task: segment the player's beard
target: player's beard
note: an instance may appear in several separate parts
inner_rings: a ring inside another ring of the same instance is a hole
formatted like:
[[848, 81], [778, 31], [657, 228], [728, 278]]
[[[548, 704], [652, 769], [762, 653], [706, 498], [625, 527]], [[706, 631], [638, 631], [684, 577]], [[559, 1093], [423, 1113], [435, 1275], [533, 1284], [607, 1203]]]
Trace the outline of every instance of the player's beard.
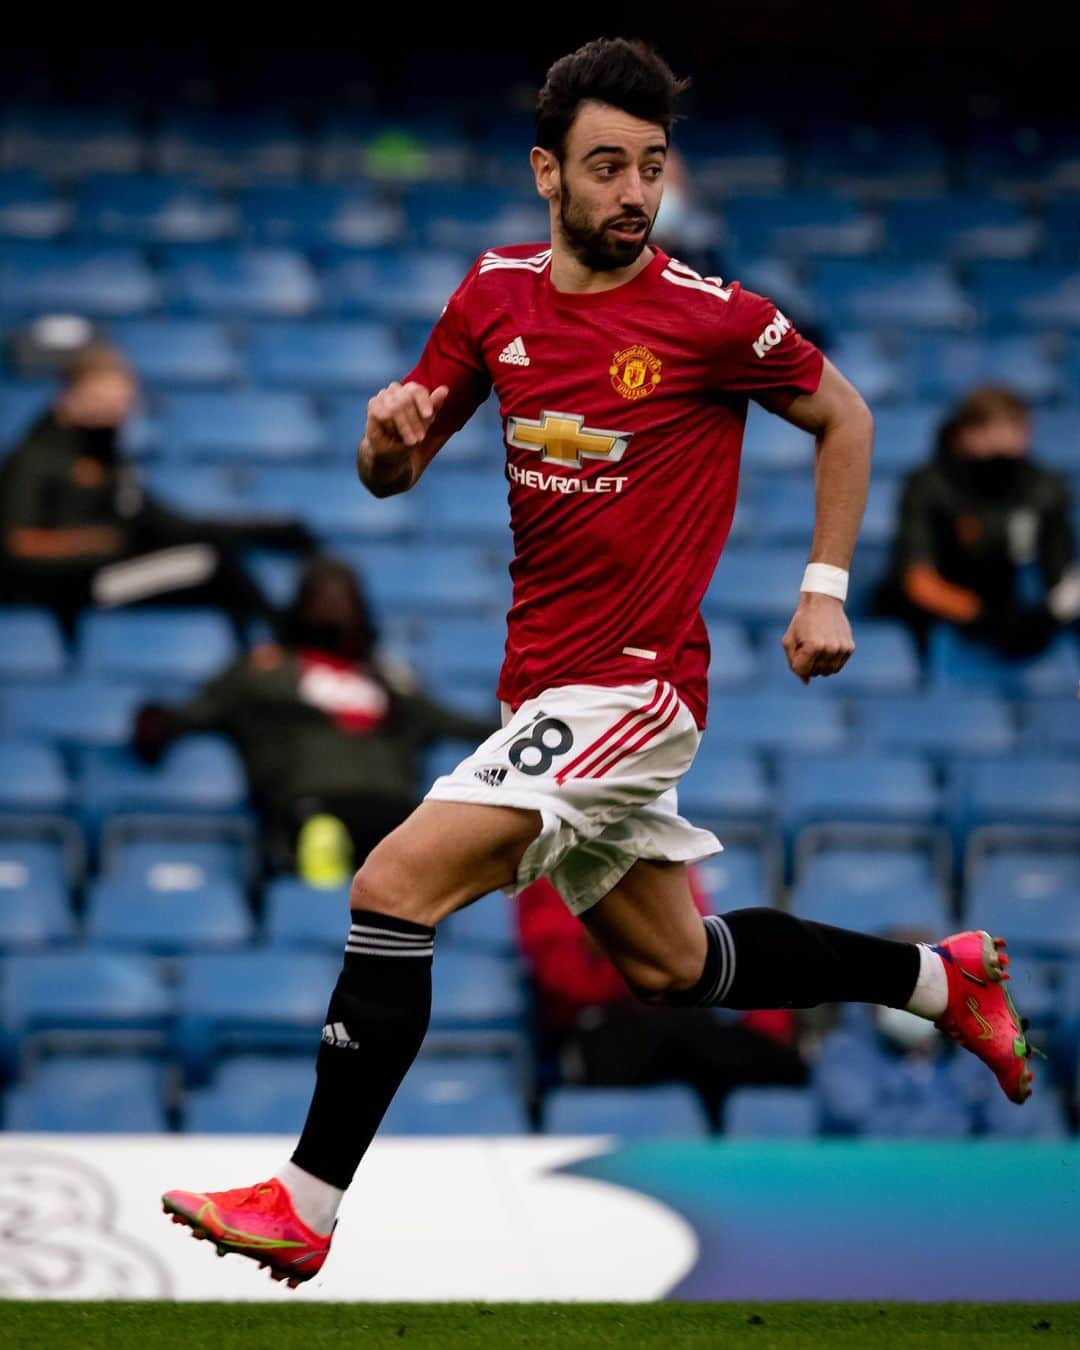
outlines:
[[[647, 244], [654, 222], [644, 213], [627, 213], [607, 219], [598, 227], [592, 222], [585, 207], [577, 202], [564, 182], [560, 194], [560, 225], [565, 240], [576, 257], [583, 265], [593, 271], [614, 271], [628, 266], [635, 262]], [[647, 225], [640, 240], [620, 240], [608, 231], [616, 221], [639, 219]]]

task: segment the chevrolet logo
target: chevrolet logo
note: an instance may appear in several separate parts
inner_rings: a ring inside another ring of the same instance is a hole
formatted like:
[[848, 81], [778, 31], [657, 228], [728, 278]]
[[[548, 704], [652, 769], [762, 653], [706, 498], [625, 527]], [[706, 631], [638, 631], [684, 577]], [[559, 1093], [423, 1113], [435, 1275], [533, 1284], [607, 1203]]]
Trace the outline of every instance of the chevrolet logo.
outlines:
[[507, 441], [516, 448], [540, 452], [542, 461], [580, 468], [584, 459], [596, 459], [619, 462], [624, 454], [632, 434], [586, 428], [583, 417], [564, 413], [545, 411], [539, 420], [511, 417], [507, 421]]

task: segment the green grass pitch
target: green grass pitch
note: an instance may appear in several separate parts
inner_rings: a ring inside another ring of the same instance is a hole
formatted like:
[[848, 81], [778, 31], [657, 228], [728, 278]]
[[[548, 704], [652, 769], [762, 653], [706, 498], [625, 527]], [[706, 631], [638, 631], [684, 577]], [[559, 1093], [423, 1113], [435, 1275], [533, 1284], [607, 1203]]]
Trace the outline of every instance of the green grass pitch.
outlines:
[[187, 1350], [210, 1350], [347, 1347], [427, 1347], [450, 1350], [454, 1347], [653, 1347], [680, 1350], [754, 1347], [758, 1350], [810, 1350], [816, 1347], [901, 1350], [905, 1347], [951, 1347], [980, 1350], [984, 1347], [1080, 1345], [1080, 1304], [944, 1304], [787, 1303], [767, 1304], [313, 1304], [286, 1306], [260, 1304], [0, 1302], [0, 1340], [7, 1350], [25, 1347], [76, 1347], [80, 1350], [122, 1350], [136, 1346], [182, 1346]]

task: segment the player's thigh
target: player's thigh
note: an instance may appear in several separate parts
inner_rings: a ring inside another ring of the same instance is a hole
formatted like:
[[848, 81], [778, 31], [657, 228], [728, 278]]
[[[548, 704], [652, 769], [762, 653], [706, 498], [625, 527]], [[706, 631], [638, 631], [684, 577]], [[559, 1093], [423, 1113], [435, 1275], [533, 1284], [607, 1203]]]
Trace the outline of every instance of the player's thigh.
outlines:
[[614, 889], [581, 917], [587, 928], [633, 988], [643, 997], [658, 996], [694, 985], [702, 974], [706, 951], [706, 937], [701, 917], [694, 903], [685, 863], [638, 860]]
[[541, 815], [533, 810], [425, 799], [407, 819], [376, 846], [354, 878], [350, 895], [350, 907], [369, 909], [432, 925], [471, 901], [514, 881], [523, 854], [542, 828]]

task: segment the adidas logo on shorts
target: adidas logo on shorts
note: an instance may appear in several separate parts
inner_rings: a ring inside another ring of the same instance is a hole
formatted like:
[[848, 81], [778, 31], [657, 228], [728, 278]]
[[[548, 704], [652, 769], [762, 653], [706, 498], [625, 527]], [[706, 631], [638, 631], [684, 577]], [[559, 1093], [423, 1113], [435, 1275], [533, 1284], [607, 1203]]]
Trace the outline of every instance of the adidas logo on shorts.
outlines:
[[530, 365], [530, 359], [526, 351], [522, 338], [518, 336], [504, 348], [497, 360], [502, 363], [526, 367]]
[[487, 767], [474, 770], [474, 777], [490, 787], [500, 787], [507, 776], [507, 769], [503, 767]]

